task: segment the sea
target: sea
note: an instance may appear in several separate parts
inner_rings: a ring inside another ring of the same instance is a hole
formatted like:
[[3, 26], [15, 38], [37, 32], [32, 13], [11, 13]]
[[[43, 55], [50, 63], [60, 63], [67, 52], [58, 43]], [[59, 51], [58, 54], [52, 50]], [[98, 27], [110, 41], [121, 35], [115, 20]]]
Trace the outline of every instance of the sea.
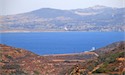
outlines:
[[42, 55], [60, 54], [79, 53], [92, 50], [92, 48], [96, 48], [97, 49], [103, 47], [104, 47], [109, 44], [120, 41], [125, 41], [125, 33], [123, 32], [35, 32], [23, 33], [25, 32], [19, 33], [19, 32], [17, 33], [0, 33], [0, 43], [3, 44], [4, 44], [18, 48], [22, 48], [23, 49], [28, 50], [37, 54]]

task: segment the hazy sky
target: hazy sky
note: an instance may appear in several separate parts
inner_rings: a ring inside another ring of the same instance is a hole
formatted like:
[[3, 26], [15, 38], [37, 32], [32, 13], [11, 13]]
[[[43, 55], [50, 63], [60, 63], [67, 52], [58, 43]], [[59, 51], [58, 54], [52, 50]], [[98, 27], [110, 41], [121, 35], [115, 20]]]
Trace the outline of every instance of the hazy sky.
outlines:
[[74, 9], [81, 8], [85, 8], [97, 5], [102, 5], [112, 7], [125, 7], [125, 0], [0, 0], [0, 15], [6, 15], [15, 14], [27, 12], [42, 8], [49, 8], [64, 9]]

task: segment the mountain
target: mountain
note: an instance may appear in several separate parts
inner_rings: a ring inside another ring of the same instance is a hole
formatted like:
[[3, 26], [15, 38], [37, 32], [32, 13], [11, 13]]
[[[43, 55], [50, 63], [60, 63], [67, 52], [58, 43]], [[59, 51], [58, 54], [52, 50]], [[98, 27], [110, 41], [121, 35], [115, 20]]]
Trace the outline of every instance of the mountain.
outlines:
[[[124, 15], [125, 8], [114, 8], [97, 5], [97, 6], [87, 8], [83, 9], [82, 9], [64, 10], [48, 8], [43, 8], [29, 12], [25, 13], [19, 14], [14, 15], [0, 16], [0, 22], [1, 26], [0, 31], [3, 32], [19, 32], [28, 31], [33, 32], [38, 31], [42, 32], [40, 31], [125, 31], [125, 25], [124, 27], [125, 21], [125, 13]], [[66, 28], [68, 29], [65, 29]]]
[[122, 42], [116, 42], [104, 47], [93, 51], [80, 53], [72, 54], [66, 54], [52, 55], [40, 56], [29, 51], [23, 49], [12, 47], [6, 45], [0, 44], [0, 65], [0, 75], [89, 75], [94, 75], [98, 74], [100, 75], [105, 74], [105, 75], [109, 74], [116, 75], [124, 75], [125, 73], [125, 63], [124, 65], [125, 58], [125, 54], [124, 56], [125, 50], [125, 41], [120, 41]]
[[27, 13], [27, 15], [30, 14], [36, 16], [40, 18], [54, 18], [64, 16], [62, 17], [67, 17], [74, 18], [72, 17], [76, 18], [74, 17], [79, 17], [79, 16], [72, 12], [66, 10], [62, 10], [49, 8], [43, 8], [38, 10], [37, 10]]

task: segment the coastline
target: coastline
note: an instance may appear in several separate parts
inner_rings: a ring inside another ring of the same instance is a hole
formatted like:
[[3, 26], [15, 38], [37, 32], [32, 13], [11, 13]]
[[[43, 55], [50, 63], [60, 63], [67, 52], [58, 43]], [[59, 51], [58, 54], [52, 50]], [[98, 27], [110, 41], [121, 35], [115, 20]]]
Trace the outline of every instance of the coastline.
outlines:
[[125, 31], [0, 31], [0, 33], [33, 33], [46, 32], [125, 32]]

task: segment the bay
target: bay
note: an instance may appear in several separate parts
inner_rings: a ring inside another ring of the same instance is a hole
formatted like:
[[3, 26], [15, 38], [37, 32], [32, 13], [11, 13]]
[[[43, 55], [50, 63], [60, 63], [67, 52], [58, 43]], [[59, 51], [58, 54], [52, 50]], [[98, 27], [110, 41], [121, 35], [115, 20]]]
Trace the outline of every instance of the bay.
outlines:
[[62, 54], [73, 53], [77, 53], [91, 50], [92, 47], [99, 48], [103, 47], [114, 42], [123, 41], [125, 40], [124, 33], [125, 32], [33, 32], [31, 33], [1, 33], [0, 36], [1, 40], [0, 41], [1, 44], [4, 44], [15, 47], [25, 49], [40, 55], [57, 54]]

